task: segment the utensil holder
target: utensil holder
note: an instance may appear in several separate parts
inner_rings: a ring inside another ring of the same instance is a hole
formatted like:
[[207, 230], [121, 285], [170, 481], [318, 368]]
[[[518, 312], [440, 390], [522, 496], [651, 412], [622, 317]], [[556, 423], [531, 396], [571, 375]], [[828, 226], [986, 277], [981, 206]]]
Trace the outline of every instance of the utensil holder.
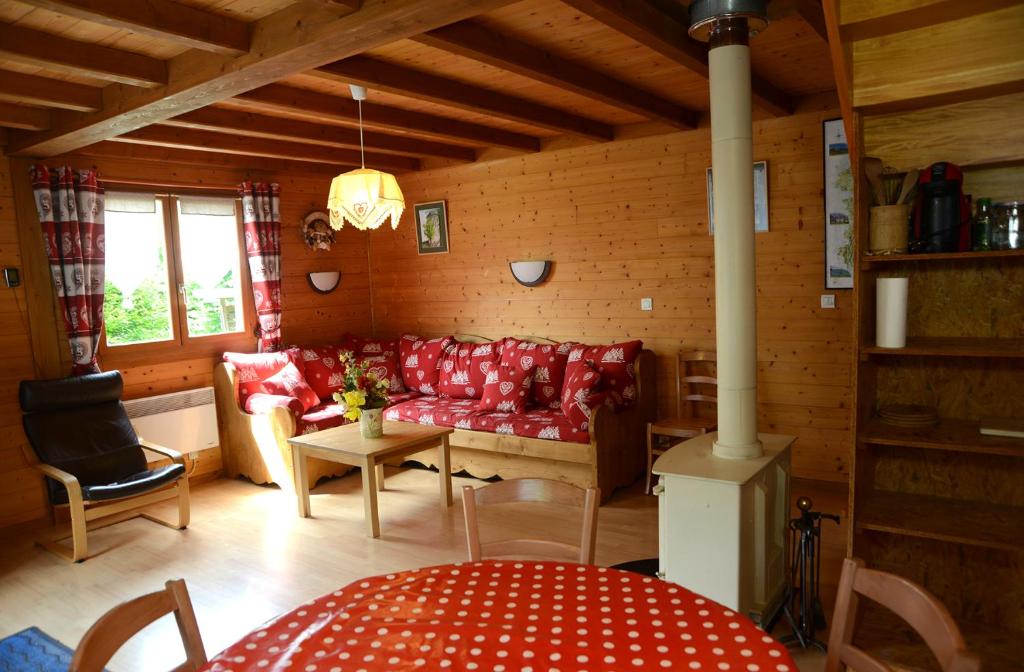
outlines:
[[900, 204], [871, 207], [869, 216], [870, 228], [869, 252], [873, 254], [891, 254], [908, 252], [908, 232], [910, 208], [910, 204]]

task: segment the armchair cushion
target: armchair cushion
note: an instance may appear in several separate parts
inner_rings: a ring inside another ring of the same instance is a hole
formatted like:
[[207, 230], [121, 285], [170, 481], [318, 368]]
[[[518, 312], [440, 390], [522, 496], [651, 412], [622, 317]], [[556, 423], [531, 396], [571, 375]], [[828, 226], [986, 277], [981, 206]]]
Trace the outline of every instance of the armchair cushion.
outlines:
[[233, 365], [238, 372], [239, 388], [239, 406], [244, 408], [246, 400], [250, 395], [259, 392], [268, 393], [263, 382], [291, 363], [301, 368], [302, 357], [301, 352], [298, 348], [290, 348], [284, 352], [264, 353], [244, 353], [226, 352], [223, 356], [224, 361]]
[[294, 363], [289, 362], [286, 366], [265, 381], [263, 385], [267, 394], [294, 397], [300, 401], [304, 412], [320, 404], [321, 400], [315, 391], [310, 386]]
[[296, 418], [301, 417], [306, 411], [301, 401], [295, 397], [262, 393], [256, 393], [249, 396], [245, 405], [245, 412], [253, 414], [269, 413], [273, 408], [280, 407], [286, 408]]
[[[186, 474], [185, 466], [178, 462], [168, 465], [135, 473], [111, 483], [88, 486], [82, 486], [83, 499], [89, 501], [112, 500], [142, 494], [170, 484]], [[67, 503], [67, 492], [62, 488], [63, 500], [54, 503]]]

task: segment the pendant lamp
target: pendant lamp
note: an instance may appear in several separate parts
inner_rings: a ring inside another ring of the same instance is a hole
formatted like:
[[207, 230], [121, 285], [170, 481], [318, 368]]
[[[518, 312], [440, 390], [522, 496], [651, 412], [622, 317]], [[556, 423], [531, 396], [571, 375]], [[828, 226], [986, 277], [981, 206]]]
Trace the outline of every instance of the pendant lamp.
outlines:
[[390, 217], [392, 229], [396, 229], [405, 207], [404, 197], [395, 177], [388, 173], [366, 168], [361, 105], [366, 96], [366, 88], [351, 84], [352, 97], [358, 102], [361, 158], [362, 167], [336, 176], [332, 182], [327, 206], [331, 227], [340, 230], [346, 221], [359, 230], [377, 229]]

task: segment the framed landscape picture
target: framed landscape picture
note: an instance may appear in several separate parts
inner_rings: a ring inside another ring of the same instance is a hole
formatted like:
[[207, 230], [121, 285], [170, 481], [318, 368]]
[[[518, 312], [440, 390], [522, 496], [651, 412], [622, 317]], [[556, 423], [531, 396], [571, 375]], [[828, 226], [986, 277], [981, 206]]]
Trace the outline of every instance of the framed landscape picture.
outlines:
[[[769, 232], [768, 189], [768, 180], [767, 161], [758, 161], [753, 164], [754, 200], [755, 219], [754, 224], [755, 232]], [[706, 171], [709, 227], [709, 233], [714, 236], [714, 205], [713, 198], [714, 190], [712, 168], [708, 167]]]
[[426, 254], [447, 253], [449, 249], [445, 200], [414, 205], [414, 213], [418, 250], [420, 255]]
[[825, 230], [825, 285], [827, 289], [853, 288], [853, 231], [854, 183], [852, 174], [847, 140], [842, 118], [823, 121], [824, 226]]

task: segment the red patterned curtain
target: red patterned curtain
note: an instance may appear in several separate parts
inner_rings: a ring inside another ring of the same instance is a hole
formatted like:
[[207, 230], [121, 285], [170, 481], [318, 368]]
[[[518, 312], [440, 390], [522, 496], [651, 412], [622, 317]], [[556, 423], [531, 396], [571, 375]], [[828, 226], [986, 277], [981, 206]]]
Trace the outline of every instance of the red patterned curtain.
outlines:
[[255, 183], [247, 181], [240, 184], [239, 193], [242, 200], [246, 248], [252, 281], [254, 300], [259, 322], [256, 329], [259, 340], [259, 352], [281, 351], [281, 303], [279, 185], [275, 183]]
[[72, 375], [98, 372], [96, 352], [103, 321], [104, 268], [104, 190], [95, 170], [73, 170], [68, 166], [52, 169], [35, 164], [30, 170], [36, 204], [56, 294], [63, 311], [65, 327], [73, 360]]

